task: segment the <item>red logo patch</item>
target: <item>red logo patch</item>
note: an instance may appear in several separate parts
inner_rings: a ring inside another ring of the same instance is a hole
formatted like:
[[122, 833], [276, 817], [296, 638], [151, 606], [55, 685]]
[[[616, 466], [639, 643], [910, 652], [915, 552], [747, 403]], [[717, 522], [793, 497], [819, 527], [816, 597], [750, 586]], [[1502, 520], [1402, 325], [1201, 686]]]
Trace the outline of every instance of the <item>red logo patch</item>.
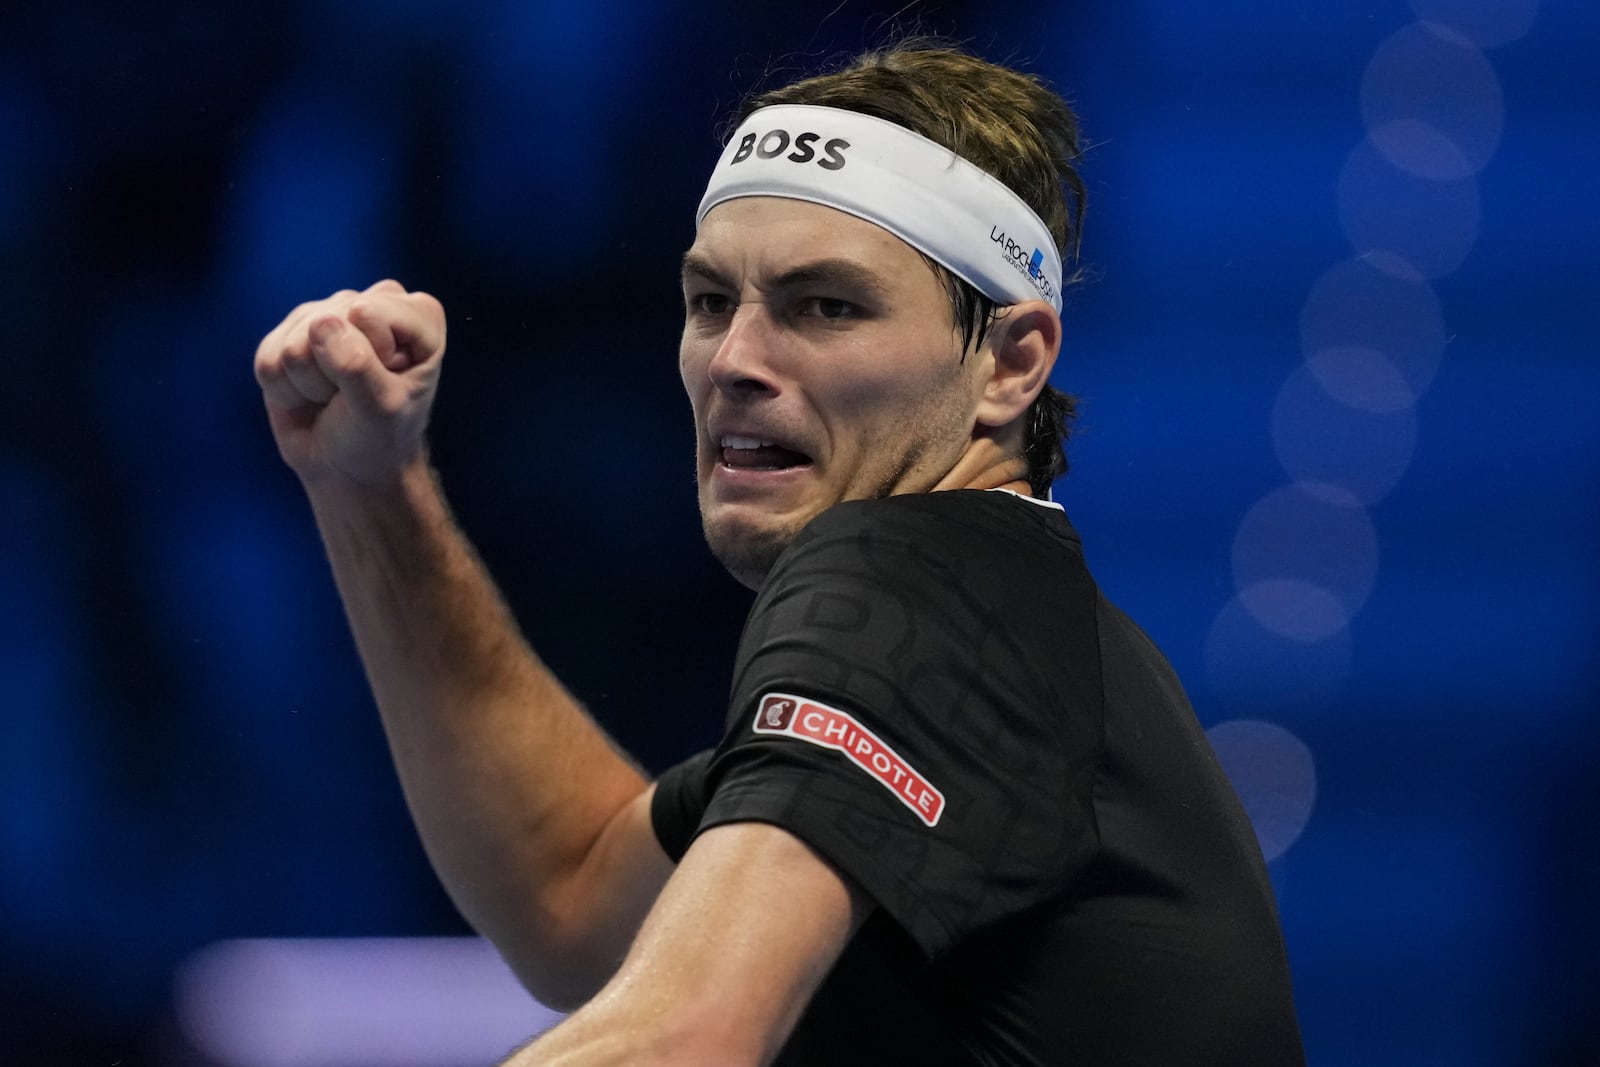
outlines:
[[816, 745], [842, 752], [854, 763], [870, 774], [888, 789], [929, 827], [936, 826], [944, 806], [944, 796], [891, 748], [847, 712], [807, 699], [783, 693], [769, 693], [761, 699], [753, 727], [756, 733], [789, 735]]

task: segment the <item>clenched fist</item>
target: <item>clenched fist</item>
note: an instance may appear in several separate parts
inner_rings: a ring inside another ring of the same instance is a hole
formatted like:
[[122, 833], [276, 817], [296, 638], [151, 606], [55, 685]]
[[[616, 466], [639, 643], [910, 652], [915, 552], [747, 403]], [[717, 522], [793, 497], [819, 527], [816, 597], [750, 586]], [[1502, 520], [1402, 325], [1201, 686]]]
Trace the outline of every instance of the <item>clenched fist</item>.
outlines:
[[398, 282], [386, 279], [361, 292], [346, 290], [296, 308], [262, 340], [255, 357], [255, 375], [262, 389], [272, 428], [283, 459], [308, 483], [337, 478], [372, 485], [385, 482], [424, 456], [424, 434], [436, 389], [445, 342], [446, 322], [442, 304], [428, 293], [408, 293]]

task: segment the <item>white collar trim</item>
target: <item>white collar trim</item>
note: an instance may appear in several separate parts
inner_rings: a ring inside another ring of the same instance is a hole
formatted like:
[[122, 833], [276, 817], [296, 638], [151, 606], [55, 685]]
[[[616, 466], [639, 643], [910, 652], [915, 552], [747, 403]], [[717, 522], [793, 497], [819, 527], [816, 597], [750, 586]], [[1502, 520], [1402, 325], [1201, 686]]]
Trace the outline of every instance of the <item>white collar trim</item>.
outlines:
[[1062, 505], [1052, 500], [1040, 500], [1034, 497], [1022, 494], [1010, 489], [1002, 487], [996, 487], [987, 491], [1006, 493], [1031, 504], [1065, 513]]

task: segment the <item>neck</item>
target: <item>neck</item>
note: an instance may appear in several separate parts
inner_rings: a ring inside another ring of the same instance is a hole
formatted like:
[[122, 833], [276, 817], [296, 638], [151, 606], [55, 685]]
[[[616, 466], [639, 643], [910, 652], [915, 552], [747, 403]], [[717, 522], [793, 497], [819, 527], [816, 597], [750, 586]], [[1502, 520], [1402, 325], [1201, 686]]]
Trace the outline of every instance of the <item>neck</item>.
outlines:
[[963, 489], [983, 490], [1001, 488], [1032, 496], [1031, 486], [1027, 479], [1027, 463], [1022, 457], [1002, 447], [991, 438], [981, 437], [972, 441], [949, 472], [933, 486], [932, 491]]

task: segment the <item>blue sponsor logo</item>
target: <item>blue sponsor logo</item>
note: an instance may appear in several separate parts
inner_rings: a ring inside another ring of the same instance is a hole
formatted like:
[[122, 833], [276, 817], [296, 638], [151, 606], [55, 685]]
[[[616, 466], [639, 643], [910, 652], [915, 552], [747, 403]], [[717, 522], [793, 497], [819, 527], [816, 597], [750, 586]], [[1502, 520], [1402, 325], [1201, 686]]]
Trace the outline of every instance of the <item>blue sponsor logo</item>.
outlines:
[[1044, 253], [1037, 246], [1029, 252], [1025, 245], [1019, 244], [997, 226], [992, 226], [990, 237], [1002, 255], [1011, 266], [1028, 277], [1032, 286], [1042, 298], [1055, 302], [1056, 290], [1051, 278], [1043, 273]]

